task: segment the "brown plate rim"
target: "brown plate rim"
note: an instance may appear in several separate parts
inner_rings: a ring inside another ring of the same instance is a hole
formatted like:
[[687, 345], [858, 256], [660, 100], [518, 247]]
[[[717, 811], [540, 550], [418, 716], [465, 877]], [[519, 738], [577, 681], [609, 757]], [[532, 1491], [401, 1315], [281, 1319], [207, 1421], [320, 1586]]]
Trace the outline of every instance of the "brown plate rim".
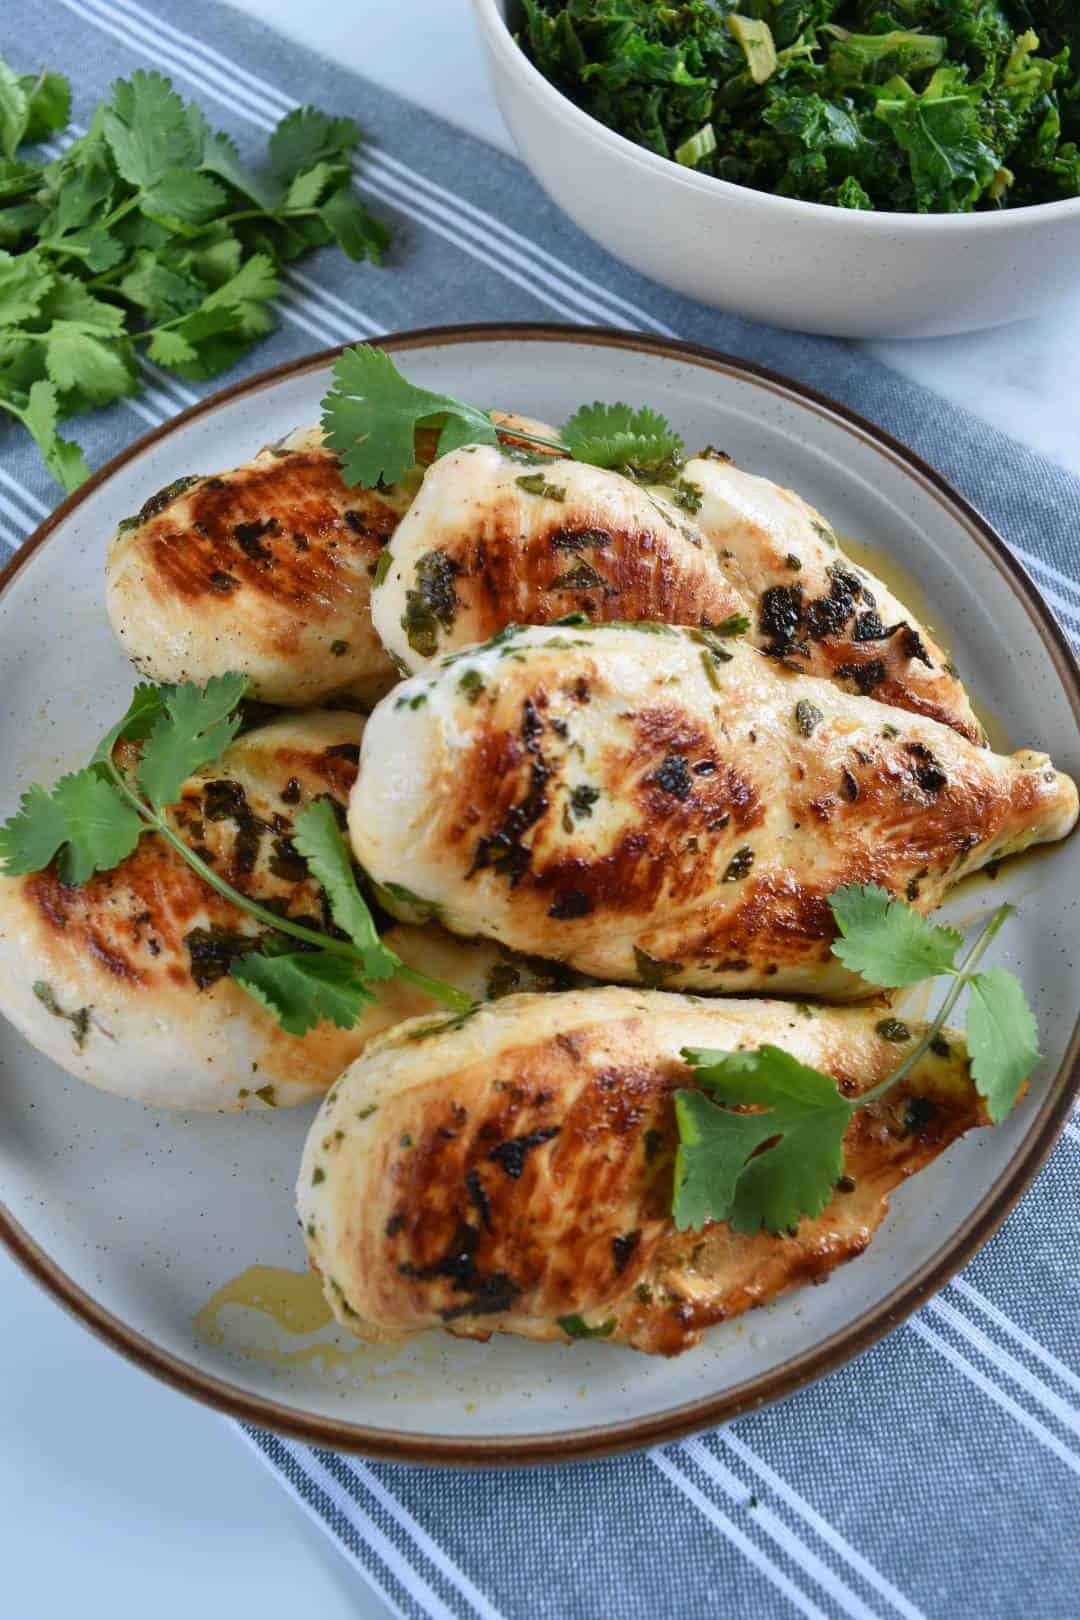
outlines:
[[[981, 1203], [930, 1259], [878, 1304], [822, 1342], [757, 1379], [641, 1419], [547, 1435], [541, 1433], [477, 1439], [445, 1435], [423, 1436], [320, 1417], [245, 1391], [164, 1350], [105, 1309], [60, 1269], [0, 1202], [0, 1242], [47, 1292], [111, 1347], [170, 1386], [234, 1418], [316, 1446], [398, 1462], [483, 1467], [579, 1461], [664, 1443], [721, 1423], [791, 1394], [873, 1345], [943, 1286], [996, 1230], [1034, 1178], [1058, 1138], [1080, 1088], [1080, 1016], [1066, 1052], [1019, 1153], [988, 1190]], [[932, 493], [990, 558], [1023, 605], [1047, 649], [1080, 727], [1080, 668], [1066, 638], [1030, 578], [991, 525], [929, 463], [866, 418], [810, 388], [768, 368], [694, 342], [650, 337], [612, 328], [539, 323], [473, 323], [412, 329], [378, 338], [380, 346], [399, 352], [418, 347], [477, 342], [572, 342], [632, 350], [736, 375], [830, 419], [872, 446]], [[120, 452], [63, 501], [0, 572], [0, 596], [69, 514], [116, 472], [169, 434], [237, 399], [332, 362], [345, 344], [285, 363], [237, 383], [188, 408]]]

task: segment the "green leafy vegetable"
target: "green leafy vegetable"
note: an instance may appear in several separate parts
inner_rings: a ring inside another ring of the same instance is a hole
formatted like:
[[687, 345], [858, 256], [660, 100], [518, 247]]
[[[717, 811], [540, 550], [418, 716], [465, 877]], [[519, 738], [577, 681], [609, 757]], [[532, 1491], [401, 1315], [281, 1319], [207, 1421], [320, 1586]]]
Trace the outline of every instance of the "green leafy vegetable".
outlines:
[[[350, 1028], [374, 997], [367, 985], [398, 974], [462, 1015], [473, 1007], [471, 997], [408, 966], [380, 941], [330, 804], [317, 800], [296, 816], [294, 845], [324, 892], [338, 934], [324, 933], [269, 909], [227, 882], [180, 838], [165, 813], [192, 773], [216, 761], [238, 733], [247, 677], [230, 675], [212, 679], [206, 687], [138, 685], [125, 714], [103, 737], [86, 768], [63, 778], [51, 792], [34, 785], [23, 795], [19, 810], [0, 829], [0, 870], [11, 877], [41, 871], [57, 857], [64, 882], [82, 884], [98, 871], [111, 870], [133, 852], [143, 832], [152, 829], [216, 892], [265, 928], [229, 967], [230, 974], [291, 1034], [302, 1035], [322, 1020]], [[119, 742], [142, 743], [135, 763], [115, 752]]]
[[269, 1012], [287, 1033], [301, 1037], [321, 1021], [328, 1021], [343, 1029], [352, 1028], [374, 998], [363, 983], [355, 962], [324, 952], [301, 952], [277, 955], [266, 955], [252, 952], [230, 965], [231, 976]]
[[835, 891], [829, 902], [842, 937], [833, 944], [833, 952], [846, 967], [875, 984], [891, 988], [904, 987], [950, 971], [963, 936], [949, 927], [930, 924], [918, 911], [876, 885], [852, 885]]
[[605, 1339], [611, 1335], [616, 1325], [613, 1318], [591, 1326], [577, 1312], [557, 1318], [558, 1324], [569, 1337], [576, 1340]]
[[685, 0], [676, 7], [649, 0], [522, 0], [521, 43], [542, 74], [591, 115], [645, 148], [703, 173], [770, 192], [846, 208], [950, 212], [1041, 202], [1080, 194], [1080, 19], [1066, 0]]
[[[953, 980], [935, 1017], [895, 1070], [862, 1096], [844, 1098], [832, 1077], [810, 1068], [775, 1046], [736, 1052], [683, 1051], [701, 1089], [676, 1091], [675, 1108], [680, 1144], [676, 1158], [673, 1215], [679, 1229], [698, 1229], [710, 1221], [729, 1221], [738, 1231], [793, 1230], [803, 1216], [815, 1217], [826, 1207], [843, 1172], [843, 1141], [853, 1113], [893, 1088], [936, 1046], [942, 1028], [965, 987], [969, 990], [966, 1032], [972, 1079], [993, 1123], [1005, 1119], [1040, 1056], [1035, 1022], [1018, 980], [1001, 968], [977, 972], [978, 960], [1013, 909], [1005, 904], [993, 914], [958, 967], [954, 962], [963, 937], [952, 929], [931, 926], [905, 903], [874, 886], [853, 885], [836, 891], [829, 899], [842, 937], [832, 947], [844, 964], [884, 987], [899, 988], [930, 976], [949, 975]], [[876, 1031], [882, 1040], [907, 1044], [912, 1033], [895, 1019], [883, 1019]]]
[[330, 447], [340, 455], [346, 481], [367, 487], [398, 482], [416, 462], [415, 433], [419, 427], [439, 427], [438, 455], [469, 443], [498, 444], [498, 434], [488, 413], [409, 383], [386, 353], [366, 343], [344, 351], [334, 366], [335, 386], [323, 401], [323, 425]]
[[140, 69], [116, 82], [85, 134], [51, 163], [18, 156], [25, 144], [43, 140], [66, 127], [71, 86], [57, 73], [20, 77], [0, 58], [0, 410], [32, 434], [49, 469], [66, 491], [76, 488], [90, 472], [78, 446], [60, 437], [57, 424], [67, 417], [136, 393], [141, 385], [135, 355], [141, 347], [151, 360], [191, 380], [204, 380], [227, 368], [276, 323], [270, 306], [278, 291], [280, 266], [334, 240], [352, 259], [381, 262], [390, 237], [352, 190], [352, 159], [361, 137], [355, 122], [305, 108], [286, 115], [270, 138], [268, 168], [249, 172], [230, 138], [210, 131], [198, 106], [183, 101], [166, 77]]
[[366, 976], [371, 980], [391, 978], [400, 960], [380, 943], [371, 913], [358, 888], [350, 857], [331, 805], [327, 800], [313, 802], [296, 819], [293, 836], [295, 845], [326, 892], [335, 924], [347, 934], [360, 951]]
[[[417, 462], [416, 433], [422, 429], [437, 429], [436, 458], [470, 444], [498, 445], [501, 435], [530, 443], [582, 462], [675, 483], [676, 499], [693, 509], [697, 491], [677, 479], [683, 442], [660, 413], [619, 403], [583, 405], [566, 424], [557, 440], [531, 434], [518, 427], [499, 429], [489, 413], [449, 396], [434, 393], [409, 383], [385, 352], [367, 344], [344, 351], [334, 366], [334, 386], [323, 400], [323, 427], [329, 445], [340, 455], [345, 479], [366, 488], [397, 482]], [[515, 480], [526, 490], [558, 500], [565, 493], [535, 473]]]
[[624, 404], [603, 404], [598, 402], [580, 407], [563, 427], [561, 436], [569, 452], [575, 459], [606, 468], [621, 468], [629, 465], [648, 466], [661, 463], [675, 455], [683, 448], [682, 441], [661, 414], [648, 408], [634, 409]]
[[986, 1099], [988, 1112], [994, 1123], [1000, 1123], [1014, 1106], [1023, 1083], [1039, 1060], [1040, 1053], [1036, 1023], [1021, 986], [1012, 975], [1002, 969], [991, 969], [975, 975], [969, 980], [971, 992], [966, 1021], [966, 1034], [973, 1075], [980, 1094]]
[[203, 689], [191, 683], [162, 690], [162, 710], [150, 728], [137, 771], [137, 782], [152, 806], [158, 810], [178, 800], [183, 784], [195, 770], [219, 758], [237, 734], [241, 721], [237, 707], [248, 685], [246, 676], [227, 675], [212, 678]]

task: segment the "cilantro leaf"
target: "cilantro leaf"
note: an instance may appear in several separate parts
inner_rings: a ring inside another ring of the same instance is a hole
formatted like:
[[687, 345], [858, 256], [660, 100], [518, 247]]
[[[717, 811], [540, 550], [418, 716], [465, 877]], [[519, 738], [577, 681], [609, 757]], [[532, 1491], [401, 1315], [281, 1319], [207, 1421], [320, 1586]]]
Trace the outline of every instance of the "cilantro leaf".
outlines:
[[[695, 1067], [698, 1084], [707, 1087], [721, 1105], [717, 1107], [698, 1091], [678, 1091], [674, 1098], [681, 1139], [675, 1166], [674, 1218], [678, 1229], [699, 1228], [710, 1220], [728, 1220], [738, 1231], [755, 1232], [762, 1226], [773, 1233], [794, 1229], [804, 1215], [815, 1217], [825, 1208], [843, 1171], [843, 1139], [853, 1110], [830, 1077], [803, 1064], [778, 1047], [767, 1045], [753, 1052], [684, 1051], [684, 1057]], [[763, 1112], [733, 1113], [731, 1107], [761, 1108]]]
[[350, 259], [359, 262], [369, 259], [376, 264], [381, 263], [390, 241], [388, 229], [363, 204], [347, 184], [338, 188], [319, 207], [319, 216], [330, 230], [338, 245]]
[[92, 757], [91, 764], [104, 763], [111, 758], [116, 743], [120, 740], [140, 740], [148, 736], [154, 725], [164, 713], [164, 688], [140, 682], [136, 687], [127, 710], [124, 715], [103, 737]]
[[163, 711], [153, 723], [137, 771], [137, 783], [153, 807], [158, 810], [177, 801], [184, 782], [196, 769], [219, 758], [238, 732], [242, 717], [235, 711], [248, 685], [247, 676], [231, 674], [212, 678], [203, 689], [191, 684], [162, 689]]
[[282, 209], [312, 209], [332, 186], [348, 182], [350, 172], [344, 166], [320, 162], [298, 173], [288, 186], [281, 203]]
[[[887, 1093], [925, 1058], [964, 989], [968, 989], [967, 1040], [971, 1078], [994, 1124], [1006, 1118], [1040, 1055], [1035, 1021], [1017, 979], [1000, 968], [977, 973], [976, 965], [1014, 908], [1002, 904], [987, 921], [959, 966], [953, 963], [961, 938], [950, 929], [932, 929], [909, 908], [874, 887], [851, 886], [830, 896], [837, 919], [859, 954], [888, 983], [911, 983], [928, 973], [947, 973], [953, 980], [936, 1014], [893, 1070], [850, 1101], [840, 1094], [834, 1081], [774, 1046], [734, 1053], [684, 1050], [683, 1056], [696, 1070], [697, 1083], [719, 1098], [717, 1107], [698, 1091], [677, 1090], [674, 1100], [680, 1142], [675, 1169], [673, 1215], [680, 1230], [728, 1219], [736, 1230], [789, 1230], [805, 1215], [815, 1216], [824, 1208], [843, 1169], [843, 1139], [849, 1115]], [[881, 1040], [894, 1039], [886, 1021], [876, 1028]]]
[[19, 810], [0, 827], [0, 868], [8, 875], [14, 876], [34, 873], [46, 868], [68, 837], [66, 816], [52, 794], [36, 783], [22, 795]]
[[17, 326], [35, 318], [53, 283], [53, 276], [47, 264], [33, 253], [15, 256], [0, 250], [0, 326]]
[[579, 408], [561, 429], [561, 438], [573, 458], [599, 467], [617, 469], [630, 465], [645, 466], [659, 463], [681, 452], [684, 447], [683, 440], [660, 413], [645, 407], [635, 409], [623, 403], [609, 404], [596, 402]]
[[271, 166], [277, 176], [290, 181], [299, 173], [322, 161], [346, 159], [361, 142], [361, 131], [355, 121], [348, 117], [332, 117], [311, 107], [296, 108], [283, 117], [270, 137], [269, 152]]
[[134, 807], [124, 800], [114, 787], [91, 768], [62, 778], [53, 791], [52, 797], [65, 819], [68, 839], [60, 854], [60, 870], [64, 883], [77, 884], [85, 882], [95, 871], [110, 870], [135, 849], [145, 825]]
[[900, 988], [952, 970], [963, 936], [947, 926], [929, 924], [923, 916], [903, 901], [878, 886], [853, 884], [835, 891], [828, 899], [842, 937], [833, 944], [833, 954], [851, 971], [884, 988]]
[[124, 298], [138, 305], [154, 322], [172, 319], [196, 309], [206, 295], [204, 288], [191, 277], [181, 274], [150, 250], [139, 250], [134, 256], [130, 267], [117, 285]]
[[278, 204], [279, 187], [268, 183], [263, 177], [251, 173], [243, 164], [236, 144], [227, 134], [209, 131], [203, 122], [202, 129], [202, 153], [200, 167], [224, 180], [257, 207], [271, 213]]
[[24, 875], [43, 870], [59, 852], [63, 881], [74, 884], [85, 882], [95, 871], [111, 869], [135, 849], [144, 825], [136, 810], [92, 767], [62, 778], [51, 793], [35, 785], [23, 795], [19, 811], [0, 828], [0, 864], [7, 875]]
[[1, 56], [0, 58], [0, 154], [13, 159], [18, 147], [24, 140], [29, 118], [29, 104], [27, 95], [22, 83]]
[[201, 159], [199, 133], [168, 79], [155, 72], [136, 69], [129, 80], [119, 80], [112, 86], [112, 98], [103, 115], [104, 131], [119, 173], [136, 187], [149, 189], [159, 183], [169, 171], [197, 166]]
[[124, 310], [95, 296], [74, 276], [58, 274], [46, 296], [41, 309], [42, 318], [50, 322], [63, 321], [70, 327], [111, 336], [119, 335], [124, 329]]
[[138, 391], [134, 355], [128, 342], [86, 331], [80, 324], [56, 320], [45, 337], [46, 366], [49, 378], [61, 392], [74, 391], [92, 403], [105, 404]]
[[1019, 1095], [1021, 1087], [1040, 1059], [1037, 1027], [1023, 990], [1015, 977], [1004, 969], [994, 968], [973, 975], [968, 981], [971, 993], [966, 1015], [966, 1032], [972, 1074], [977, 1090], [986, 1101], [988, 1114], [995, 1125], [1007, 1117]]
[[193, 224], [205, 223], [221, 210], [226, 200], [225, 190], [206, 174], [190, 170], [177, 169], [166, 171], [153, 186], [143, 191], [140, 206], [143, 212], [154, 218], [174, 219]]
[[84, 166], [72, 172], [67, 172], [55, 194], [55, 201], [44, 231], [47, 240], [53, 241], [90, 224], [106, 210], [114, 192], [116, 178], [103, 155], [96, 154]]
[[340, 456], [346, 481], [366, 487], [398, 482], [415, 462], [415, 434], [418, 427], [437, 425], [442, 429], [437, 454], [465, 443], [498, 444], [498, 434], [489, 415], [452, 398], [425, 390], [407, 382], [386, 353], [366, 343], [344, 351], [334, 366], [335, 386], [323, 400], [323, 426], [329, 446]]
[[322, 799], [306, 807], [295, 819], [293, 841], [326, 893], [334, 923], [346, 933], [362, 953], [365, 976], [376, 981], [391, 978], [398, 967], [398, 958], [380, 942], [371, 913], [358, 888], [348, 850], [330, 803]]
[[24, 76], [19, 80], [27, 99], [27, 120], [23, 140], [32, 143], [41, 142], [66, 127], [70, 117], [71, 103], [71, 83], [63, 74], [43, 70], [36, 77]]
[[343, 1029], [352, 1028], [375, 997], [365, 988], [358, 964], [325, 951], [271, 955], [252, 952], [231, 964], [230, 974], [290, 1035], [303, 1036], [323, 1020]]
[[69, 492], [79, 487], [90, 475], [90, 470], [79, 444], [63, 439], [57, 432], [59, 408], [55, 386], [45, 381], [35, 381], [30, 389], [26, 409], [16, 412], [37, 443], [47, 467], [64, 489]]

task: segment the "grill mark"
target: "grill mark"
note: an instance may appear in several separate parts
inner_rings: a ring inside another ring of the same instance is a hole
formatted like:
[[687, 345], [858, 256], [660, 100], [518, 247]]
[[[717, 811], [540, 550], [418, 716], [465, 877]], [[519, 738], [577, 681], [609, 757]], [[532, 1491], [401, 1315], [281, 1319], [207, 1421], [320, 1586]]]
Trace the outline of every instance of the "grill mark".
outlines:
[[336, 458], [324, 451], [295, 452], [226, 477], [201, 483], [132, 534], [130, 543], [143, 554], [162, 591], [186, 601], [210, 596], [226, 603], [239, 587], [284, 604], [303, 608], [309, 617], [323, 617], [330, 609], [326, 596], [332, 587], [339, 592], [342, 569], [354, 568], [367, 583], [366, 565], [375, 561], [397, 524], [398, 514], [376, 491], [361, 492], [344, 485]]
[[[163, 983], [191, 986], [190, 961], [184, 940], [194, 926], [210, 926], [238, 932], [248, 920], [246, 915], [209, 888], [156, 834], [146, 833], [133, 853], [112, 871], [98, 873], [80, 886], [64, 884], [55, 865], [26, 879], [25, 892], [54, 954], [77, 964], [88, 961], [111, 978], [134, 988]], [[189, 793], [173, 814], [174, 824], [189, 843], [212, 839], [216, 870], [225, 870], [236, 888], [289, 915], [315, 912], [315, 884], [267, 872], [262, 861], [255, 866], [232, 811], [265, 827], [266, 823], [250, 813], [242, 785], [223, 779], [213, 785], [222, 808], [230, 806], [223, 818], [191, 821], [192, 812], [203, 809], [203, 792]], [[341, 757], [328, 761], [327, 774], [339, 780], [332, 803], [346, 800], [357, 765]], [[286, 781], [296, 768], [308, 774], [326, 758], [298, 750], [282, 753], [280, 780]], [[273, 781], [265, 782], [266, 795], [274, 798]]]
[[[599, 623], [619, 619], [645, 619], [693, 625], [719, 621], [739, 608], [742, 602], [707, 552], [692, 550], [677, 533], [650, 526], [598, 524], [588, 507], [561, 513], [549, 523], [528, 527], [529, 505], [537, 497], [507, 495], [482, 514], [465, 539], [454, 536], [453, 554], [462, 571], [456, 582], [472, 636], [483, 638], [512, 620], [530, 624], [545, 624], [578, 610]], [[582, 560], [595, 577], [573, 571]], [[577, 583], [558, 586], [571, 573]]]

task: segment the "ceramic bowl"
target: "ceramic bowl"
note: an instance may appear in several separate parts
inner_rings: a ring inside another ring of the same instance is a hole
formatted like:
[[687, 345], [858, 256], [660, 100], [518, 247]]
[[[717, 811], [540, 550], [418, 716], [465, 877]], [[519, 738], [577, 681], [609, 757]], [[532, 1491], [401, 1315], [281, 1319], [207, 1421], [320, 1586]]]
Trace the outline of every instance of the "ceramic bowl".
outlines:
[[598, 243], [639, 271], [680, 293], [751, 318], [813, 332], [864, 338], [939, 336], [989, 327], [1044, 313], [1074, 290], [1080, 262], [1080, 199], [970, 215], [895, 214], [847, 210], [780, 197], [696, 173], [632, 143], [586, 114], [545, 79], [515, 42], [516, 10], [513, 0], [473, 0], [499, 105], [523, 159], [552, 199]]

